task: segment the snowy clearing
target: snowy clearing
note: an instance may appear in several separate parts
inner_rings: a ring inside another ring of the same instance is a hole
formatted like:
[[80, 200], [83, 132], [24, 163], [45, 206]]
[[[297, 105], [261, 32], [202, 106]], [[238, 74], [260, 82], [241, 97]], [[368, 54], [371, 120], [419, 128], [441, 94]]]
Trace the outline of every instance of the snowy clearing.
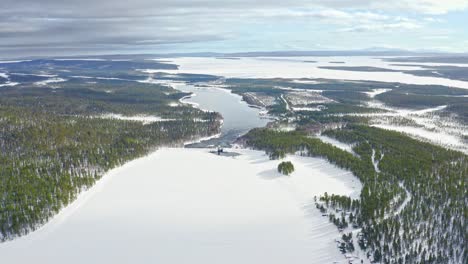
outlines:
[[320, 135], [316, 137], [318, 138], [325, 143], [328, 143], [340, 149], [348, 152], [354, 155], [355, 155], [355, 152], [353, 150], [353, 145], [345, 143], [342, 142], [330, 137], [322, 135]]
[[176, 121], [178, 119], [164, 119], [160, 117], [156, 116], [143, 115], [131, 116], [126, 116], [119, 114], [115, 114], [109, 113], [111, 114], [106, 114], [98, 116], [95, 118], [109, 119], [113, 119], [129, 121], [135, 121], [142, 122], [144, 125], [153, 123], [158, 122], [172, 121]]

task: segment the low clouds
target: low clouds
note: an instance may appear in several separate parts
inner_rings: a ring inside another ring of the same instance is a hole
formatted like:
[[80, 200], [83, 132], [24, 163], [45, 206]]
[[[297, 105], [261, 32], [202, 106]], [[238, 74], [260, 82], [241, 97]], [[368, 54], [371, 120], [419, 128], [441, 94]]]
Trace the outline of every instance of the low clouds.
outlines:
[[[321, 27], [333, 34], [337, 32], [365, 32], [395, 30], [418, 30], [430, 24], [441, 23], [439, 19], [431, 16], [468, 9], [468, 0], [401, 0], [391, 1], [363, 0], [258, 0], [254, 1], [240, 0], [223, 1], [219, 0], [85, 0], [78, 1], [63, 0], [3, 0], [0, 13], [0, 57], [15, 55], [42, 55], [87, 52], [157, 50], [167, 45], [215, 42], [241, 38], [247, 34], [255, 34], [252, 29], [246, 30], [245, 25], [267, 24], [272, 25], [293, 21], [299, 24]], [[285, 46], [294, 44], [282, 39]]]

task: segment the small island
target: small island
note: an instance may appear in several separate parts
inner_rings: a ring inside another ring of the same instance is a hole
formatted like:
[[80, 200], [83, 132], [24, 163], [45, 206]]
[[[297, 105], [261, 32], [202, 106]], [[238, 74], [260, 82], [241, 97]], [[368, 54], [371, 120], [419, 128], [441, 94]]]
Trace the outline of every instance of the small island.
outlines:
[[279, 172], [285, 175], [290, 175], [293, 171], [294, 173], [294, 165], [289, 161], [284, 161], [286, 162], [281, 162], [278, 166], [278, 172]]

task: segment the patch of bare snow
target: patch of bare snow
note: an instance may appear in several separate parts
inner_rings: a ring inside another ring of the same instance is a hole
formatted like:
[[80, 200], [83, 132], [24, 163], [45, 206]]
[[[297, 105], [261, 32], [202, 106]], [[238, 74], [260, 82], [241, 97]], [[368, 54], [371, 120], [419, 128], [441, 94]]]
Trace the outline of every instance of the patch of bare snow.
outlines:
[[292, 107], [292, 110], [295, 111], [320, 111], [324, 109], [321, 107]]
[[296, 79], [292, 80], [293, 83], [306, 84], [319, 84], [320, 82], [315, 80], [301, 79]]
[[392, 90], [393, 89], [373, 89], [373, 91], [371, 92], [365, 92], [365, 94], [366, 94], [371, 98], [373, 98], [378, 95]]
[[56, 83], [68, 81], [67, 80], [63, 78], [53, 77], [55, 78], [50, 78], [46, 80], [42, 81], [35, 82], [35, 85], [42, 86], [48, 85], [48, 84], [52, 83]]
[[0, 64], [5, 64], [18, 63], [25, 62], [29, 62], [32, 60], [10, 60], [6, 61], [0, 61]]
[[376, 159], [375, 153], [376, 155], [376, 153], [374, 149], [372, 149], [371, 161], [372, 161], [374, 168], [377, 173], [380, 173], [379, 165], [380, 161], [380, 159]]
[[8, 82], [1, 84], [0, 83], [0, 87], [15, 86], [21, 84], [17, 82], [9, 82], [8, 80]]
[[10, 73], [14, 75], [27, 76], [31, 76], [46, 77], [50, 78], [51, 77], [56, 77], [58, 76], [54, 74], [40, 73], [36, 74], [26, 73]]
[[205, 137], [199, 138], [193, 140], [187, 141], [184, 144], [184, 146], [192, 145], [193, 144], [200, 143], [204, 141], [207, 141], [218, 138], [221, 136], [221, 133], [219, 133], [217, 134]]
[[94, 58], [65, 58], [67, 59], [63, 58], [65, 59], [53, 59], [56, 61], [107, 61], [106, 59]]
[[76, 78], [85, 79], [89, 79], [106, 80], [128, 80], [126, 79], [119, 78], [113, 77], [95, 77], [87, 76], [83, 76], [77, 75], [79, 76], [71, 76], [69, 77]]
[[98, 116], [96, 117], [98, 118], [109, 119], [113, 119], [129, 121], [137, 121], [143, 123], [144, 125], [153, 123], [158, 122], [172, 121], [176, 121], [178, 119], [166, 119], [156, 116], [143, 115], [129, 116], [125, 116], [120, 114], [116, 114], [110, 113], [111, 114], [106, 114]]
[[326, 143], [328, 143], [340, 149], [348, 152], [354, 155], [356, 155], [354, 151], [353, 150], [353, 145], [342, 142], [330, 137], [323, 135], [318, 135], [317, 138]]
[[285, 107], [288, 112], [289, 110], [290, 112], [291, 108], [288, 101], [285, 99], [283, 94], [282, 93], [280, 97], [281, 99], [285, 104]]
[[152, 74], [157, 73], [162, 73], [175, 74], [179, 72], [179, 70], [177, 69], [137, 69], [135, 70], [144, 73]]

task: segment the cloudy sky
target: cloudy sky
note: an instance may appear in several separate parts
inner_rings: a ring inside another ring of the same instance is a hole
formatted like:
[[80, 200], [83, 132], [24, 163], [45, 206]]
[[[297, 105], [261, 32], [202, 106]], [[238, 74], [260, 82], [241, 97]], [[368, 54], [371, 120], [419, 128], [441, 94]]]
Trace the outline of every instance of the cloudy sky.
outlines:
[[360, 49], [379, 47], [419, 50], [435, 50], [457, 52], [468, 52], [468, 0], [281, 0], [102, 0], [0, 0], [0, 57], [40, 55], [70, 55], [77, 54], [194, 52], [205, 51], [228, 52], [242, 51]]

